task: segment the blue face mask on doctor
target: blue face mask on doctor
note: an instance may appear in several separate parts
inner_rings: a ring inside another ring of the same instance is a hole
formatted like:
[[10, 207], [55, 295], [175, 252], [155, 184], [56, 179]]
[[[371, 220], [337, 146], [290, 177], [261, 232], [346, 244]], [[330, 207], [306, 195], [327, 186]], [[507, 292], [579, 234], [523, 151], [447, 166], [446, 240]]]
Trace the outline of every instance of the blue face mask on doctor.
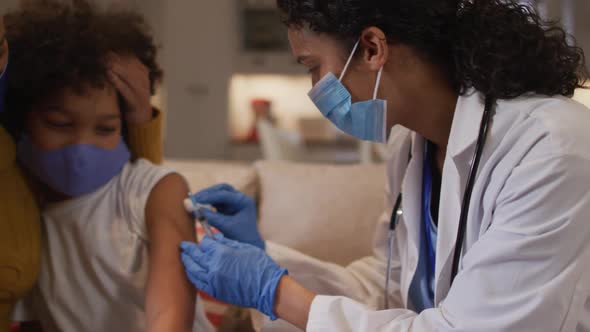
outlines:
[[360, 39], [355, 45], [339, 78], [337, 78], [333, 73], [329, 73], [325, 76], [313, 87], [309, 93], [309, 97], [323, 115], [333, 123], [339, 129], [348, 134], [361, 140], [383, 143], [387, 142], [387, 130], [386, 126], [387, 106], [387, 100], [376, 99], [381, 79], [383, 68], [379, 70], [372, 100], [354, 103], [352, 103], [352, 98], [350, 93], [341, 82], [351, 62], [360, 42]]

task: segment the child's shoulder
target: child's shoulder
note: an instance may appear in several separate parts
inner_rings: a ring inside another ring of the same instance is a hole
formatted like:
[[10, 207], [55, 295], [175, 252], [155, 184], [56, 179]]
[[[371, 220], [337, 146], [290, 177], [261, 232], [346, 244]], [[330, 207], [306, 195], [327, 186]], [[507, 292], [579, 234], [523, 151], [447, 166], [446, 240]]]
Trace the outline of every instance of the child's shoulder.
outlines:
[[118, 184], [119, 188], [129, 194], [148, 194], [161, 179], [175, 172], [173, 170], [163, 166], [156, 165], [145, 159], [139, 159], [135, 161], [126, 163], [119, 176]]
[[146, 159], [140, 158], [139, 158], [134, 161], [129, 161], [125, 166], [125, 168], [132, 172], [139, 172], [163, 170], [169, 170], [170, 172], [170, 169], [161, 165], [157, 165]]
[[139, 159], [133, 162], [129, 162], [125, 165], [120, 174], [116, 184], [117, 198], [119, 209], [122, 213], [123, 219], [127, 221], [131, 231], [145, 239], [149, 239], [146, 224], [146, 209], [148, 201], [154, 190], [168, 175], [177, 174], [176, 172], [169, 168], [154, 164], [144, 159]]

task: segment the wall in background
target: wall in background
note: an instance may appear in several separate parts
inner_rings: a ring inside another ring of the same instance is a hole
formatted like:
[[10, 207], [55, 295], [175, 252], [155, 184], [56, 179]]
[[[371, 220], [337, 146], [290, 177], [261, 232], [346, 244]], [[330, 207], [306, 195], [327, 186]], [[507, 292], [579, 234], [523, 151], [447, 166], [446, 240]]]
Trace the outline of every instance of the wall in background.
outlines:
[[590, 1], [586, 0], [537, 0], [538, 6], [542, 14], [547, 18], [561, 21], [562, 23], [571, 34], [575, 36], [578, 45], [584, 49], [588, 59], [590, 56], [590, 20], [587, 19], [590, 17]]
[[[584, 49], [587, 61], [587, 66], [590, 66], [590, 20], [587, 19], [590, 17], [590, 0], [538, 0], [539, 9], [544, 16], [553, 20], [560, 20], [565, 27], [575, 38], [578, 45]], [[590, 107], [590, 90], [585, 90], [579, 89], [574, 98], [579, 101]]]
[[16, 7], [19, 1], [20, 0], [1, 0], [0, 3], [0, 13], [2, 14], [6, 12], [8, 10]]
[[573, 13], [572, 17], [574, 17], [573, 31], [572, 31], [577, 40], [578, 44], [584, 48], [589, 65], [590, 63], [590, 0], [564, 0], [574, 4], [570, 9]]
[[167, 157], [178, 158], [225, 159], [228, 155], [228, 89], [236, 52], [237, 13], [234, 0], [200, 1], [170, 1], [148, 0], [139, 4], [141, 9], [150, 20], [162, 45], [161, 62], [165, 72], [165, 80], [161, 99], [166, 115], [165, 151]]
[[[231, 76], [237, 72], [244, 72], [242, 63], [257, 60], [255, 56], [245, 58], [240, 50], [241, 41], [239, 35], [240, 29], [238, 0], [181, 1], [177, 0], [164, 1], [160, 0], [97, 0], [102, 4], [121, 3], [134, 6], [144, 14], [154, 29], [154, 33], [161, 46], [161, 62], [165, 72], [165, 82], [157, 101], [165, 112], [167, 122], [165, 140], [166, 156], [180, 158], [223, 159], [228, 157], [229, 143], [230, 103]], [[590, 8], [590, 0], [536, 0], [550, 17], [561, 19], [575, 36], [579, 44], [584, 47], [588, 58], [590, 58]], [[19, 0], [0, 0], [0, 11], [15, 6]], [[292, 98], [300, 98], [302, 107], [306, 108], [307, 98], [304, 94]], [[233, 98], [233, 106], [247, 107]], [[232, 126], [243, 128], [241, 121], [237, 124], [232, 121]], [[278, 57], [277, 63], [287, 63], [282, 57]], [[287, 127], [291, 126], [292, 122], [288, 120]], [[254, 88], [247, 90], [255, 94]]]

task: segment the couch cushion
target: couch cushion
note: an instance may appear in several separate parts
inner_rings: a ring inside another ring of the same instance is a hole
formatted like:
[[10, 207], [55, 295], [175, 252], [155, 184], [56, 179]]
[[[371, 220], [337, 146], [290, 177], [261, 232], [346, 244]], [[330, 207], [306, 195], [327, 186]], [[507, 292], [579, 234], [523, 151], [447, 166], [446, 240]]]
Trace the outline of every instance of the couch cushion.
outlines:
[[375, 225], [384, 208], [385, 169], [383, 165], [365, 165], [343, 166], [273, 162], [264, 161], [255, 164], [259, 176], [261, 201], [260, 212], [260, 229], [264, 238], [290, 247], [314, 257], [343, 265], [370, 254], [372, 250], [372, 242]]
[[197, 192], [208, 187], [221, 183], [227, 183], [233, 185], [236, 189], [241, 191], [252, 197], [256, 196], [258, 188], [258, 183], [256, 171], [252, 166], [248, 164], [224, 162], [217, 162], [189, 160], [166, 160], [164, 163], [165, 166], [175, 170], [185, 177], [192, 191]]

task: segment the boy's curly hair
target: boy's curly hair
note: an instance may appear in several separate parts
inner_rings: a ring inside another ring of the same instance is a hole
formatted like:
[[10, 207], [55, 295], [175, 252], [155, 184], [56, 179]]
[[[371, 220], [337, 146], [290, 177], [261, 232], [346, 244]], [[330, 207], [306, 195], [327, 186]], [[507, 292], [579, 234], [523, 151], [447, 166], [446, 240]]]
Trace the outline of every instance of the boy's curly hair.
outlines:
[[110, 68], [108, 59], [111, 54], [136, 56], [149, 70], [152, 94], [157, 83], [162, 77], [162, 72], [156, 61], [157, 50], [150, 29], [142, 16], [132, 11], [116, 10], [101, 10], [85, 0], [74, 0], [70, 2], [55, 0], [31, 0], [24, 3], [20, 9], [8, 13], [5, 17], [6, 35], [9, 43], [10, 55], [8, 71], [8, 86], [6, 104], [8, 111], [4, 123], [14, 135], [22, 130], [25, 115], [35, 105], [47, 98], [67, 88], [81, 94], [89, 87], [103, 88], [109, 82], [108, 74]]

